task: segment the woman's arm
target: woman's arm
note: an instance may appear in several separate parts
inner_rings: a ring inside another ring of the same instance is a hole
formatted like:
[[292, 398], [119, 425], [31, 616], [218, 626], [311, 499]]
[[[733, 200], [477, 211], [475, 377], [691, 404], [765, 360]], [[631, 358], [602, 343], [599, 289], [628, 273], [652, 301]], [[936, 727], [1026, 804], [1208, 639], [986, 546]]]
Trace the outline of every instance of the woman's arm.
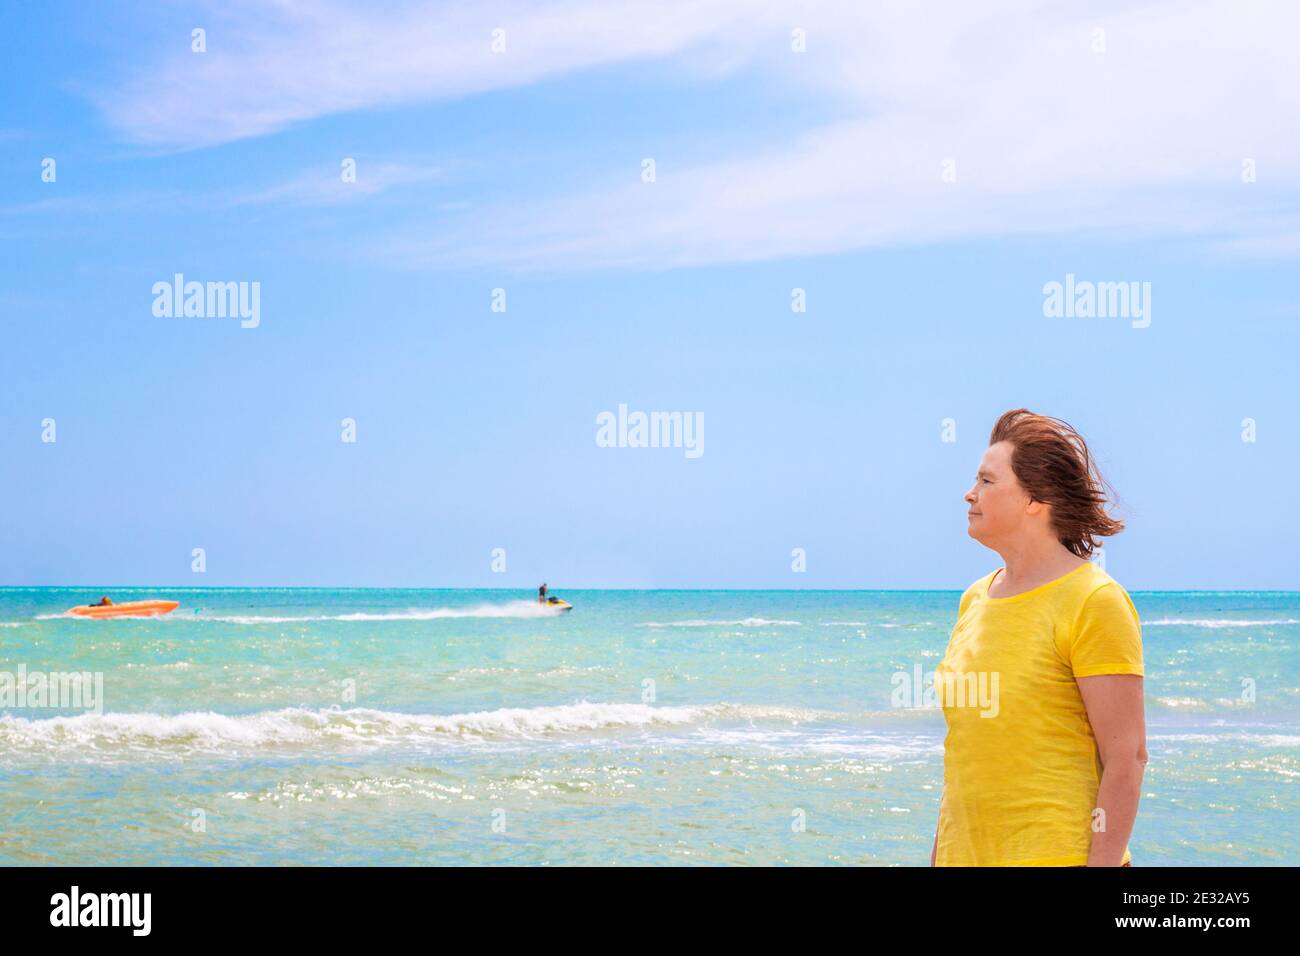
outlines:
[[1147, 759], [1145, 731], [1143, 678], [1135, 675], [1108, 674], [1076, 678], [1096, 741], [1103, 768], [1097, 799], [1097, 808], [1103, 811], [1100, 828], [1095, 828], [1088, 859], [1088, 866], [1120, 866], [1134, 824], [1141, 793], [1141, 784]]
[[[930, 865], [934, 867], [936, 862], [937, 850], [937, 823], [936, 828], [932, 849], [930, 861]], [[940, 816], [942, 813], [943, 791], [941, 787], [940, 812]]]

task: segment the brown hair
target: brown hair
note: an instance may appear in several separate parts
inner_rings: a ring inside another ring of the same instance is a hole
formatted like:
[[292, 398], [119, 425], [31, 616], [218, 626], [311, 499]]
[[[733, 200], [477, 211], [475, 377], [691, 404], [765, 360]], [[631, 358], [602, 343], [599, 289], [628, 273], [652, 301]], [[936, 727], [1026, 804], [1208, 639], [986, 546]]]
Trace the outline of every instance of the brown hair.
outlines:
[[1097, 470], [1084, 439], [1066, 422], [1021, 408], [1005, 412], [992, 428], [989, 445], [1004, 441], [1012, 443], [1011, 465], [1016, 478], [1034, 500], [1050, 505], [1052, 525], [1060, 543], [1077, 556], [1087, 558], [1101, 545], [1092, 536], [1109, 537], [1124, 529], [1124, 521], [1110, 517], [1104, 509], [1107, 499], [1104, 489], [1111, 488]]

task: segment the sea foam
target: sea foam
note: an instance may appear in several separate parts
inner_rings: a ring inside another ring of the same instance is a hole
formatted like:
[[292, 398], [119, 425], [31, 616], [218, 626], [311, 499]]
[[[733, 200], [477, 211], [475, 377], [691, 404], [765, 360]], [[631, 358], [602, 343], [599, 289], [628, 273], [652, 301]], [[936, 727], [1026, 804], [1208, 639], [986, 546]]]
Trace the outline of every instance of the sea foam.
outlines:
[[330, 615], [257, 615], [199, 614], [187, 616], [181, 615], [175, 619], [202, 622], [219, 622], [252, 625], [264, 624], [324, 621], [357, 622], [407, 621], [477, 618], [525, 619], [557, 617], [564, 613], [561, 609], [526, 600], [499, 604], [489, 604], [466, 607], [413, 608], [401, 611], [381, 612], [358, 612]]
[[818, 719], [819, 713], [796, 708], [722, 704], [698, 706], [655, 706], [627, 703], [583, 703], [529, 708], [510, 708], [446, 715], [403, 713], [363, 708], [288, 708], [245, 715], [228, 715], [212, 712], [86, 714], [37, 719], [0, 715], [0, 751], [41, 751], [61, 753], [156, 753], [160, 754], [219, 753], [280, 746], [295, 750], [331, 747], [374, 749], [406, 743], [537, 739], [567, 734], [623, 728], [682, 726], [714, 720], [776, 720], [794, 722]]
[[1143, 627], [1154, 626], [1187, 626], [1213, 628], [1272, 626], [1300, 624], [1300, 619], [1266, 619], [1250, 620], [1228, 619], [1154, 619], [1141, 622]]
[[802, 622], [790, 620], [772, 620], [754, 617], [735, 620], [714, 620], [692, 619], [679, 621], [661, 622], [646, 622], [637, 626], [652, 628], [681, 627], [704, 627], [727, 626], [752, 627], [775, 626], [800, 626]]

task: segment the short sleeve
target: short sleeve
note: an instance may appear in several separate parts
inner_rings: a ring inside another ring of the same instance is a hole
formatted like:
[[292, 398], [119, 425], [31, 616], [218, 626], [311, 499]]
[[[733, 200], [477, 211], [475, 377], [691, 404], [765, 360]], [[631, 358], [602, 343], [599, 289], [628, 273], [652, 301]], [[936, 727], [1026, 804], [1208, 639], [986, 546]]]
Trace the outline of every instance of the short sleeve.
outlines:
[[979, 589], [982, 579], [968, 587], [963, 593], [959, 601], [958, 614], [958, 621], [964, 615]]
[[958, 616], [958, 620], [964, 614], [970, 602], [973, 590], [972, 588], [968, 588], [963, 594], [959, 601]]
[[1076, 621], [1069, 643], [1069, 663], [1075, 678], [1107, 674], [1144, 675], [1139, 615], [1128, 594], [1117, 582], [1107, 581], [1086, 599]]

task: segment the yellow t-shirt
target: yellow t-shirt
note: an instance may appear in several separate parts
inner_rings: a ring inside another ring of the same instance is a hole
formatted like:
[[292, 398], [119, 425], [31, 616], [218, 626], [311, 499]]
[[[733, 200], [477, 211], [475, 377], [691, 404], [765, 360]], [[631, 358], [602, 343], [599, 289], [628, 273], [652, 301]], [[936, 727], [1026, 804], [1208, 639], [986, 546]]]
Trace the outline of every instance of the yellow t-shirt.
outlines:
[[[958, 618], [934, 681], [949, 729], [945, 740], [944, 787], [939, 817], [935, 863], [939, 866], [1065, 866], [1086, 864], [1092, 836], [1092, 821], [1102, 765], [1076, 678], [1104, 674], [1144, 674], [1138, 613], [1125, 589], [1094, 564], [1087, 563], [1042, 586], [1004, 598], [990, 598], [987, 591], [996, 571], [975, 582], [961, 597]], [[1126, 847], [1122, 863], [1131, 860]]]

